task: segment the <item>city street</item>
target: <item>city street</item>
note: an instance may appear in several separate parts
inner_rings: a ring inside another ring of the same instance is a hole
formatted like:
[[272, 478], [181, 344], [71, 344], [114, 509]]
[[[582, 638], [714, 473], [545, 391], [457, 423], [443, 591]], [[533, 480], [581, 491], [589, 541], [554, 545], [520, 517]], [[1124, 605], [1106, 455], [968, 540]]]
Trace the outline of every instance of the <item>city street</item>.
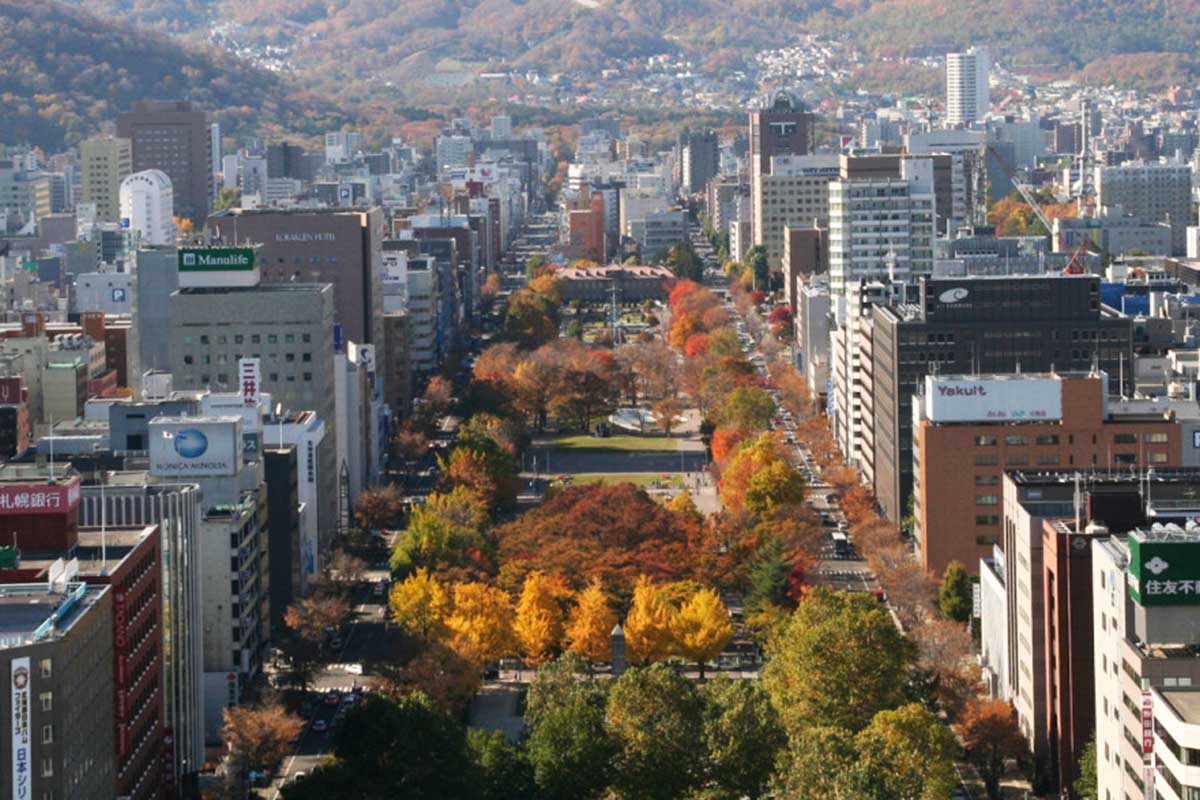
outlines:
[[[387, 594], [375, 595], [373, 585], [390, 580], [390, 572], [373, 568], [365, 573], [364, 582], [354, 593], [353, 619], [344, 629], [344, 645], [335, 662], [327, 665], [312, 681], [309, 694], [314, 698], [311, 715], [292, 755], [285, 760], [264, 796], [270, 798], [279, 798], [281, 788], [300, 774], [311, 772], [329, 754], [332, 732], [340, 709], [349, 707], [351, 701], [345, 700], [345, 694], [353, 694], [354, 687], [368, 686], [372, 678], [370, 666], [388, 658], [391, 641], [387, 616]], [[336, 692], [337, 701], [330, 702]]]

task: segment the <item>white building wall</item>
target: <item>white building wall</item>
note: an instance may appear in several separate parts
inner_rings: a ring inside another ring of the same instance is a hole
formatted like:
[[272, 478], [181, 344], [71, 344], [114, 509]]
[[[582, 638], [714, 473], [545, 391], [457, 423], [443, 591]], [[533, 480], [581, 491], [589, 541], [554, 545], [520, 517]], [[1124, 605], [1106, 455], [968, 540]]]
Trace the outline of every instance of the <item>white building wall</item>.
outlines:
[[122, 181], [120, 191], [121, 225], [139, 233], [142, 245], [159, 246], [174, 245], [176, 240], [176, 231], [173, 219], [173, 188], [169, 177], [160, 170], [146, 170], [128, 176]]

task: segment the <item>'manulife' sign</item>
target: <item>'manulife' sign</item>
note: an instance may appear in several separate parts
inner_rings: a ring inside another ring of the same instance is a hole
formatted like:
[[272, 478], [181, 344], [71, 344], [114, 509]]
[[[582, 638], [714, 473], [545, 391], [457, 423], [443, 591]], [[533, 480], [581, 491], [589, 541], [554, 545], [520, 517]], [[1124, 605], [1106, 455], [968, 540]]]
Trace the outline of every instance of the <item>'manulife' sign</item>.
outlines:
[[983, 422], [1055, 421], [1062, 419], [1062, 404], [1061, 381], [1051, 378], [1014, 376], [1009, 378], [945, 378], [927, 375], [924, 398], [926, 417], [934, 423]]
[[231, 286], [257, 286], [259, 273], [256, 258], [256, 247], [206, 247], [201, 248], [179, 248], [177, 255], [180, 286], [184, 288], [205, 288]]
[[1184, 541], [1154, 541], [1153, 535], [1135, 531], [1130, 534], [1127, 540], [1130, 556], [1128, 571], [1129, 595], [1142, 606], [1165, 606], [1200, 605], [1200, 543]]

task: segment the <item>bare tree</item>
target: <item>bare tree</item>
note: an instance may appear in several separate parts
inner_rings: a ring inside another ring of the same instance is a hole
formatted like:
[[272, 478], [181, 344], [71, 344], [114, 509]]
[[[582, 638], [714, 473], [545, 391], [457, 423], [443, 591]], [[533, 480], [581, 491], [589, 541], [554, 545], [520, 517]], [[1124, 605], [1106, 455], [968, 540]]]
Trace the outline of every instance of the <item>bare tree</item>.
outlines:
[[293, 743], [303, 730], [304, 724], [301, 719], [285, 711], [279, 704], [260, 706], [244, 706], [223, 709], [224, 723], [222, 730], [222, 737], [227, 753], [227, 783], [232, 788], [244, 786], [251, 770], [271, 770], [291, 751]]

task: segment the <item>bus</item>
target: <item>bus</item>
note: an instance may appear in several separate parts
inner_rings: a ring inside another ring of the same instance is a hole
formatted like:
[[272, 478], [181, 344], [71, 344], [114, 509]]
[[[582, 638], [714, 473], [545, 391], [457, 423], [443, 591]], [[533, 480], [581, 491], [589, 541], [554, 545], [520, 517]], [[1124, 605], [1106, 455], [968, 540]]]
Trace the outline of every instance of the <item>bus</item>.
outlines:
[[847, 534], [840, 530], [832, 532], [831, 537], [833, 541], [835, 554], [840, 556], [851, 555], [851, 550], [850, 543]]

